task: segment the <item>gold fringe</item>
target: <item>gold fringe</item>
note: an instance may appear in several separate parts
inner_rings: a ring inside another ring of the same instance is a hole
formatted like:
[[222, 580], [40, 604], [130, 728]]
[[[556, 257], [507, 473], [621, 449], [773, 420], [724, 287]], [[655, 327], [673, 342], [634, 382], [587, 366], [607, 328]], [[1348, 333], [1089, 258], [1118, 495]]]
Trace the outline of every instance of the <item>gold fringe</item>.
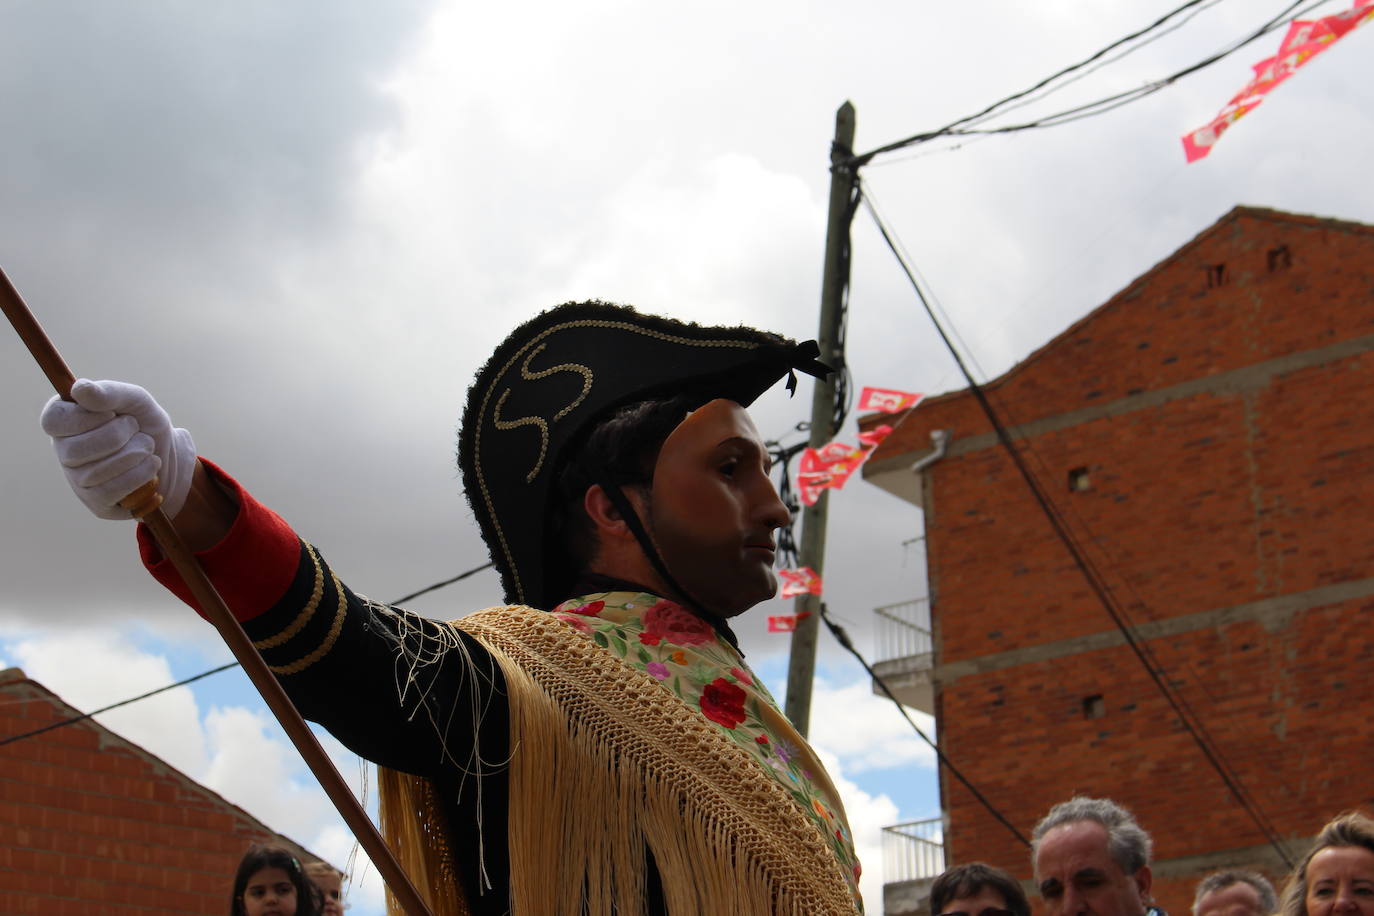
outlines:
[[[522, 607], [493, 608], [454, 622], [490, 649], [505, 676], [511, 725], [508, 826], [511, 908], [519, 916], [644, 916], [647, 873], [646, 847], [653, 852], [669, 913], [745, 916], [854, 916], [859, 910], [831, 846], [793, 797], [744, 750], [647, 674], [634, 670], [548, 613]], [[470, 916], [452, 861], [448, 828], [428, 780], [378, 767], [383, 835], [438, 916]], [[402, 915], [388, 893], [388, 914]]]
[[637, 916], [644, 913], [647, 845], [656, 860], [669, 913], [756, 916], [852, 916], [858, 909], [830, 845], [786, 790], [760, 769], [755, 759], [648, 675], [631, 668], [545, 612], [518, 607], [490, 609], [457, 622], [492, 649], [507, 680], [512, 732], [509, 826], [510, 872], [513, 912], [522, 916]]
[[[427, 779], [380, 766], [377, 766], [382, 835], [403, 869], [436, 916], [471, 916], [463, 892], [456, 878], [445, 820], [436, 803], [432, 787]], [[389, 888], [386, 893], [386, 904], [388, 916], [406, 916]]]

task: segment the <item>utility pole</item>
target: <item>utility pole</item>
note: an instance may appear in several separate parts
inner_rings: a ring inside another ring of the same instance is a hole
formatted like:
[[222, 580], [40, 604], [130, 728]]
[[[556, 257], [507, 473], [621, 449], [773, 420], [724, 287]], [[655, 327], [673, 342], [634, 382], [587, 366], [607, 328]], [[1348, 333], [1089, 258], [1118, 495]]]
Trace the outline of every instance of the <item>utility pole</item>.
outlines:
[[[831, 183], [818, 338], [821, 361], [840, 371], [844, 363], [842, 332], [844, 298], [849, 279], [849, 234], [857, 171], [849, 162], [852, 156], [856, 120], [854, 107], [848, 100], [837, 110], [835, 132], [831, 153]], [[796, 599], [796, 614], [803, 614], [792, 634], [785, 704], [786, 716], [804, 737], [808, 732], [819, 623], [820, 596], [808, 593]], [[823, 575], [828, 493], [822, 490], [815, 505], [804, 508], [799, 563]], [[809, 446], [818, 448], [833, 439], [835, 377], [814, 382]]]

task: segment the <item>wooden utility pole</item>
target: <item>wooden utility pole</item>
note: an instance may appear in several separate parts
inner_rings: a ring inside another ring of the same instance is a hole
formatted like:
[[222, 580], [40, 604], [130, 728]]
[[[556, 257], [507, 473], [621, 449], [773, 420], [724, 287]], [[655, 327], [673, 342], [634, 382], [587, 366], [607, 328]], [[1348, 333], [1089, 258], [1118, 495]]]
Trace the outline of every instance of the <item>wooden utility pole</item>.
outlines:
[[[855, 130], [855, 109], [848, 100], [837, 110], [835, 132], [831, 153], [831, 180], [818, 338], [821, 361], [841, 371], [844, 361], [842, 330], [844, 297], [849, 278], [849, 235], [854, 191], [857, 180], [857, 169], [851, 163]], [[819, 624], [820, 596], [807, 593], [796, 600], [796, 613], [808, 615], [800, 619], [792, 635], [784, 713], [803, 736], [808, 734]], [[798, 562], [823, 575], [828, 491], [822, 491], [815, 505], [805, 508]], [[814, 382], [809, 446], [818, 448], [833, 439], [835, 376]]]

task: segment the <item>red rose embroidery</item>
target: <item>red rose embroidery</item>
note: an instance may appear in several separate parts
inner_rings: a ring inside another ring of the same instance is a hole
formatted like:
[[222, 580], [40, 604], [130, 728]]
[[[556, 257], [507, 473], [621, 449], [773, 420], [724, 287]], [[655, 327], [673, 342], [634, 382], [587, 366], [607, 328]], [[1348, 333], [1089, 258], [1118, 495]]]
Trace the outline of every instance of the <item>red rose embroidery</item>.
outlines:
[[569, 613], [557, 612], [554, 616], [584, 633], [591, 634], [592, 630], [589, 624], [582, 618]]
[[642, 644], [654, 646], [659, 644], [661, 637], [660, 635], [646, 632], [639, 633], [639, 640]]
[[[701, 645], [714, 639], [714, 632], [710, 625], [675, 603], [664, 600], [660, 601], [644, 613], [643, 620], [646, 634], [681, 645]], [[641, 636], [641, 641], [652, 645], [657, 644], [657, 638], [652, 644]]]
[[761, 734], [755, 738], [756, 743], [763, 745], [768, 745], [770, 741], [767, 735]]
[[745, 718], [743, 707], [745, 694], [741, 688], [723, 678], [719, 678], [705, 686], [699, 704], [704, 716], [728, 729], [736, 728]]
[[567, 607], [562, 609], [564, 612], [583, 616], [594, 617], [598, 615], [605, 607], [605, 602], [601, 600], [597, 600], [581, 606]]

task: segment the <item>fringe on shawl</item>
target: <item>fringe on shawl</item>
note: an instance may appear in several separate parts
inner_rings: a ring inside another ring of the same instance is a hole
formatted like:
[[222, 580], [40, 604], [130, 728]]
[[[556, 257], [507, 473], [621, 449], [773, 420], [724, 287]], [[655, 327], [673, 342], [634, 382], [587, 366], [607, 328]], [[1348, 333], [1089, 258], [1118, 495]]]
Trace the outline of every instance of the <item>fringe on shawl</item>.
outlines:
[[[381, 833], [402, 867], [429, 905], [434, 916], [471, 916], [463, 892], [455, 874], [448, 839], [448, 826], [435, 801], [432, 787], [428, 779], [377, 766]], [[389, 889], [385, 892], [388, 916], [406, 916]]]
[[653, 852], [669, 913], [812, 916], [853, 916], [857, 909], [827, 843], [787, 794], [749, 756], [650, 677], [633, 670], [547, 614], [522, 609], [496, 609], [464, 619], [460, 625], [490, 646], [506, 677], [512, 729], [509, 826], [510, 872], [513, 912], [519, 916], [643, 916], [647, 870], [645, 847]]

